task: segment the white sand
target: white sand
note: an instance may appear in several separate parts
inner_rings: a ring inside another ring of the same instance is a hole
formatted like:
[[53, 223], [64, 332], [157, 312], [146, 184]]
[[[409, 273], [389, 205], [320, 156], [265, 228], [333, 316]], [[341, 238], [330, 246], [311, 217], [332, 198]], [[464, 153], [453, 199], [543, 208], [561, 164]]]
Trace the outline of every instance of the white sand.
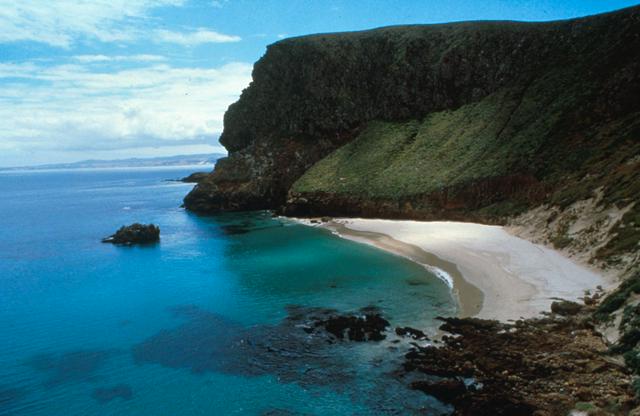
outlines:
[[[501, 227], [469, 223], [447, 222], [429, 222], [361, 219], [337, 219], [323, 226], [331, 229], [343, 237], [376, 246], [422, 263], [429, 267], [438, 267], [453, 276], [453, 290], [461, 302], [462, 315], [476, 315], [483, 318], [504, 320], [533, 317], [544, 311], [548, 311], [553, 298], [576, 300], [588, 289], [594, 290], [599, 284], [606, 289], [614, 286], [614, 282], [591, 270], [575, 263], [555, 251], [511, 235]], [[461, 275], [466, 282], [455, 278], [456, 274]]]

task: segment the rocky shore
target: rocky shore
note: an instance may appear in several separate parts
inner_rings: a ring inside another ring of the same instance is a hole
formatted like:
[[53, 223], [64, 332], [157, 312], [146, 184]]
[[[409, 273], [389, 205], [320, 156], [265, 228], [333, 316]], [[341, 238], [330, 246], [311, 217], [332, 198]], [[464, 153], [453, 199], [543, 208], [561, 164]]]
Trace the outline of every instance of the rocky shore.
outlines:
[[632, 385], [632, 375], [619, 361], [607, 355], [608, 349], [596, 327], [592, 314], [596, 308], [571, 304], [566, 310], [576, 313], [569, 316], [553, 313], [543, 318], [524, 320], [509, 324], [471, 318], [443, 318], [442, 330], [448, 333], [438, 346], [416, 347], [406, 355], [403, 371], [420, 374], [424, 377], [411, 382], [411, 387], [422, 391], [454, 406], [456, 415], [554, 416], [567, 414], [571, 411], [581, 411], [589, 415], [626, 415], [638, 404]]

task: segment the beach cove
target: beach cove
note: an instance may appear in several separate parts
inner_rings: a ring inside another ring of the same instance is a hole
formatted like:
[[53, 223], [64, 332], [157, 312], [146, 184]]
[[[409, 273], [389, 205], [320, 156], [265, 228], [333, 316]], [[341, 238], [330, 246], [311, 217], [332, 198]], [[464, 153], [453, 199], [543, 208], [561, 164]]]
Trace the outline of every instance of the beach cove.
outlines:
[[549, 311], [552, 301], [562, 299], [579, 301], [586, 291], [593, 291], [599, 288], [606, 290], [616, 287], [616, 281], [611, 277], [574, 262], [553, 249], [527, 241], [511, 234], [503, 227], [459, 222], [431, 222], [367, 219], [335, 218], [321, 226], [344, 238], [373, 246], [406, 258], [423, 265], [429, 270], [448, 282], [459, 303], [459, 315], [463, 317], [475, 317], [505, 321], [536, 317], [542, 312]]

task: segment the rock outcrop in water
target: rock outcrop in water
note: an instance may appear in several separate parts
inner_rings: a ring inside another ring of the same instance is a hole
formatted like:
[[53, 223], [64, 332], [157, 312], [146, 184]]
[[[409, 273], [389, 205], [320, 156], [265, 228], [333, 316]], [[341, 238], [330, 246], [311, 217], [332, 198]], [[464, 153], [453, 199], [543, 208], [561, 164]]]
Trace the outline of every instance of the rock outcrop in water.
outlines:
[[123, 226], [114, 234], [102, 240], [105, 243], [110, 243], [119, 245], [148, 244], [158, 242], [160, 238], [160, 231], [159, 227], [153, 224], [144, 225], [144, 224], [135, 223], [128, 226]]
[[331, 315], [325, 319], [321, 319], [315, 322], [314, 326], [323, 328], [328, 332], [340, 340], [346, 339], [347, 340], [360, 342], [371, 341], [380, 341], [386, 338], [385, 331], [391, 324], [385, 319], [381, 315], [378, 311], [372, 309], [363, 311], [363, 315]]

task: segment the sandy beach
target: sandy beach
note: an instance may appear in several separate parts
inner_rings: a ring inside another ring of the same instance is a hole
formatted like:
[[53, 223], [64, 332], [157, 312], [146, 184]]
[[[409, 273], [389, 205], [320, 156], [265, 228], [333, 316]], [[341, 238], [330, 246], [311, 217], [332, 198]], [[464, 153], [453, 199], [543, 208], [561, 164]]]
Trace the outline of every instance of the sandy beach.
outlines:
[[505, 321], [514, 319], [534, 317], [543, 311], [548, 311], [552, 301], [558, 298], [576, 300], [584, 295], [584, 290], [594, 290], [598, 285], [606, 289], [616, 285], [611, 279], [576, 263], [553, 250], [509, 234], [503, 227], [454, 222], [430, 222], [364, 219], [334, 219], [321, 225], [344, 238], [371, 245], [418, 262], [449, 282], [458, 301], [461, 316], [474, 316]]

